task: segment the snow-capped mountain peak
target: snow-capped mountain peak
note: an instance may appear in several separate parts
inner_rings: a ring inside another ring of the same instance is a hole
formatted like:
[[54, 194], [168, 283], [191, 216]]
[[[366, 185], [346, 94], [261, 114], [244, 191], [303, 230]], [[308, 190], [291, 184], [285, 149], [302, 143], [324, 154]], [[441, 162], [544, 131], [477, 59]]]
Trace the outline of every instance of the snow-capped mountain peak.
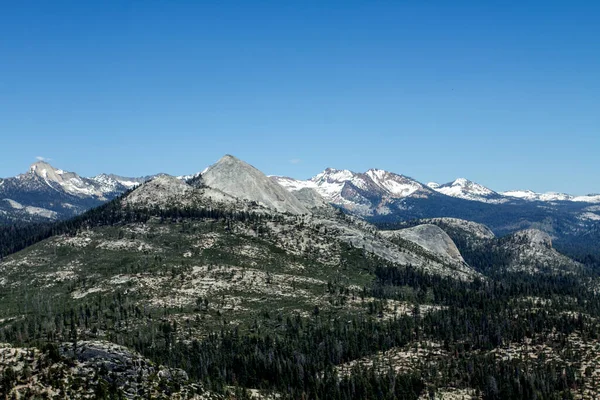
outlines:
[[555, 201], [577, 201], [575, 197], [568, 194], [555, 192], [538, 193], [530, 190], [514, 190], [512, 191], [503, 192], [502, 195], [529, 201], [544, 201], [548, 202]]
[[451, 183], [449, 187], [455, 188], [459, 188], [463, 191], [469, 192], [474, 194], [487, 196], [497, 194], [494, 191], [484, 186], [469, 180], [465, 178], [458, 178]]
[[314, 189], [326, 200], [360, 215], [387, 214], [391, 212], [389, 207], [391, 203], [410, 197], [426, 197], [434, 192], [420, 183], [408, 177], [379, 169], [371, 169], [363, 173], [357, 173], [346, 169], [340, 170], [332, 168], [328, 168], [307, 181], [303, 181], [285, 177], [271, 177], [289, 191], [296, 191], [306, 188]]
[[378, 169], [370, 169], [365, 173], [372, 179], [381, 181], [385, 179], [390, 173], [384, 170]]
[[456, 180], [452, 182], [452, 186], [459, 186], [464, 187], [469, 186], [473, 184], [473, 182], [465, 178], [457, 178]]
[[414, 193], [420, 189], [423, 189], [423, 185], [416, 181], [410, 178], [383, 170], [377, 169], [370, 169], [365, 174], [374, 181], [378, 185], [389, 192], [392, 195], [396, 197], [407, 197]]
[[104, 189], [90, 179], [80, 177], [77, 173], [69, 172], [54, 167], [45, 161], [37, 161], [30, 166], [29, 171], [25, 174], [19, 175], [17, 178], [23, 181], [37, 181], [42, 184], [46, 184], [50, 188], [56, 191], [62, 191], [72, 196], [81, 197], [93, 196], [103, 199], [106, 192], [101, 189]]
[[39, 177], [45, 179], [58, 182], [61, 180], [60, 176], [64, 174], [64, 171], [55, 168], [47, 162], [42, 161], [38, 161], [30, 165], [29, 174], [31, 174]]
[[327, 181], [325, 182], [341, 182], [351, 180], [356, 174], [349, 170], [339, 170], [331, 168], [327, 168], [326, 170], [312, 178], [310, 180], [316, 183]]
[[508, 201], [494, 191], [482, 185], [464, 178], [458, 178], [453, 181], [445, 184], [429, 183], [428, 186], [432, 189], [448, 196], [470, 200], [491, 203], [498, 203]]

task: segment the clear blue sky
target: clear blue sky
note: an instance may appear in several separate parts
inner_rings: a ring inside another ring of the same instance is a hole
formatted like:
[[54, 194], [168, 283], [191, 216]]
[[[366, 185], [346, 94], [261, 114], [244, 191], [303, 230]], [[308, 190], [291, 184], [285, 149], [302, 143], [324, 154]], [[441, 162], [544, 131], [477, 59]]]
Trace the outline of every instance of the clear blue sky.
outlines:
[[55, 166], [90, 176], [104, 171], [133, 176], [160, 172], [179, 174], [197, 172], [226, 153], [234, 154], [268, 173], [307, 178], [330, 166], [362, 171], [375, 166], [424, 180], [449, 181], [462, 175], [500, 191], [515, 188], [576, 193], [600, 192], [600, 1], [309, 1], [21, 1], [3, 4], [0, 15], [0, 177], [23, 173], [36, 156], [49, 157]]

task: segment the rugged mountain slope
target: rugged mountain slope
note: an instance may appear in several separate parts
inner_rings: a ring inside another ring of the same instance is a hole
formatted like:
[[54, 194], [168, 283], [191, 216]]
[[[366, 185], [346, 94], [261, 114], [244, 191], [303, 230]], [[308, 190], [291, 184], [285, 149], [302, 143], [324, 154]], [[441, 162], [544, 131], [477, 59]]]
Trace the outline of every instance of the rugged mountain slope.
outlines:
[[341, 207], [357, 215], [365, 216], [374, 215], [386, 215], [392, 212], [396, 201], [409, 197], [420, 198], [426, 198], [435, 192], [424, 185], [410, 178], [385, 171], [376, 169], [371, 169], [364, 173], [357, 173], [346, 170], [328, 169], [307, 181], [300, 181], [285, 177], [271, 177], [292, 192], [305, 188], [311, 188], [315, 190], [324, 198], [331, 203]]
[[465, 264], [464, 260], [455, 244], [449, 236], [438, 226], [429, 224], [424, 224], [409, 228], [393, 231], [381, 231], [384, 236], [393, 238], [398, 237], [415, 243], [422, 247], [426, 250], [453, 263]]
[[315, 189], [311, 188], [302, 188], [291, 193], [311, 212], [316, 212], [320, 211], [325, 212], [329, 212], [333, 211], [333, 207], [328, 203], [326, 199], [321, 196]]
[[580, 264], [561, 254], [552, 247], [552, 239], [547, 233], [534, 229], [529, 229], [517, 232], [503, 239], [500, 244], [501, 248], [510, 256], [509, 269], [514, 270], [520, 270], [533, 273], [540, 272], [568, 272], [583, 268]]
[[[456, 218], [484, 224], [492, 229], [498, 236], [530, 228], [541, 229], [554, 237], [556, 242], [561, 248], [582, 247], [589, 250], [598, 236], [595, 233], [600, 225], [600, 212], [595, 205], [569, 198], [574, 201], [557, 201], [557, 197], [546, 197], [526, 199], [500, 194], [466, 179], [458, 179], [450, 183], [442, 185], [430, 182], [430, 187], [406, 177], [380, 170], [370, 170], [365, 173], [356, 173], [346, 170], [329, 169], [306, 181], [300, 181], [285, 177], [271, 177], [293, 193], [306, 188], [312, 188], [321, 194], [327, 201], [349, 213], [362, 217], [387, 229], [394, 228], [393, 223], [416, 219], [439, 218]], [[579, 200], [594, 201], [593, 195], [578, 199]]]
[[149, 206], [159, 206], [166, 207], [170, 205], [185, 205], [190, 203], [191, 199], [189, 195], [193, 190], [191, 186], [175, 177], [169, 176], [159, 176], [143, 184], [124, 199], [124, 203], [134, 205], [139, 204]]
[[544, 273], [549, 274], [581, 272], [583, 266], [553, 248], [552, 239], [547, 233], [536, 229], [526, 229], [497, 238], [486, 226], [469, 221], [447, 218], [439, 218], [437, 219], [424, 220], [440, 227], [449, 235], [470, 264], [484, 273], [489, 272], [495, 273], [503, 271], [524, 272], [531, 274]]
[[309, 213], [307, 209], [296, 197], [292, 195], [282, 187], [274, 182], [254, 167], [230, 155], [226, 155], [215, 164], [209, 167], [202, 175], [202, 181], [205, 185], [228, 194], [234, 197], [253, 201], [281, 212], [288, 212], [294, 214], [304, 214]]
[[102, 175], [92, 178], [84, 178], [72, 172], [67, 172], [53, 167], [48, 163], [39, 161], [31, 165], [29, 171], [16, 177], [0, 180], [0, 216], [5, 221], [41, 221], [65, 219], [78, 214], [92, 207], [97, 206], [115, 197], [138, 184], [144, 178], [124, 178], [111, 175]]
[[431, 223], [442, 227], [447, 230], [451, 229], [459, 231], [464, 235], [474, 240], [491, 239], [495, 238], [494, 234], [487, 226], [471, 221], [454, 218], [435, 218], [422, 220], [423, 223]]

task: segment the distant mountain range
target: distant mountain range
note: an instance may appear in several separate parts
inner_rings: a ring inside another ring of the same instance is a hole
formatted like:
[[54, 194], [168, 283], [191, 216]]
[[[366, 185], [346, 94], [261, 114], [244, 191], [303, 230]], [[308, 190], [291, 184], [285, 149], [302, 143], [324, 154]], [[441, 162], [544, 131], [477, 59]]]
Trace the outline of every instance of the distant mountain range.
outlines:
[[[125, 177], [112, 174], [102, 174], [88, 178], [82, 177], [76, 173], [56, 168], [43, 160], [32, 164], [27, 172], [10, 178], [0, 179], [0, 223], [25, 222], [38, 222], [67, 219], [106, 202], [144, 182], [165, 174], [158, 174], [140, 177]], [[196, 175], [176, 177], [184, 181]]]
[[483, 223], [499, 235], [509, 234], [524, 229], [539, 229], [549, 234], [560, 248], [586, 252], [600, 241], [600, 195], [576, 196], [553, 193], [536, 193], [529, 191], [514, 191], [499, 193], [462, 177], [446, 184], [429, 183], [425, 184], [409, 177], [382, 170], [372, 169], [360, 174], [347, 170], [327, 169], [309, 180], [296, 180], [292, 178], [274, 176], [270, 177], [293, 193], [309, 190], [313, 190], [333, 205], [383, 227], [393, 228], [409, 220], [433, 218], [457, 218]]
[[128, 178], [111, 175], [103, 174], [90, 178], [84, 178], [73, 172], [69, 172], [56, 168], [45, 162], [40, 161], [32, 164], [27, 172], [14, 177], [0, 180], [0, 217], [5, 221], [35, 221], [64, 219], [79, 214], [88, 209], [99, 205], [117, 196], [145, 180], [147, 178]]
[[286, 177], [272, 176], [276, 181], [290, 190], [297, 190], [303, 188], [313, 188], [332, 203], [350, 207], [350, 203], [355, 211], [361, 210], [365, 215], [381, 214], [387, 211], [385, 204], [376, 207], [369, 205], [370, 199], [381, 198], [385, 202], [392, 199], [402, 199], [412, 197], [421, 198], [431, 196], [434, 191], [455, 198], [494, 204], [510, 203], [518, 200], [551, 202], [566, 201], [589, 203], [600, 203], [600, 194], [580, 196], [552, 192], [546, 193], [538, 193], [528, 190], [518, 190], [503, 192], [498, 192], [465, 178], [459, 178], [451, 182], [443, 184], [432, 182], [425, 184], [406, 176], [378, 169], [371, 169], [364, 173], [358, 173], [347, 170], [338, 170], [330, 168], [308, 180], [298, 180]]
[[[485, 224], [499, 235], [515, 232], [521, 229], [535, 228], [545, 231], [560, 243], [592, 243], [600, 238], [600, 195], [575, 196], [557, 193], [537, 193], [530, 191], [511, 191], [499, 193], [462, 177], [444, 185], [433, 182], [425, 184], [406, 176], [379, 169], [371, 169], [363, 173], [329, 168], [309, 180], [299, 180], [287, 177], [271, 176], [265, 181], [261, 172], [250, 166], [241, 168], [234, 157], [226, 156], [220, 162], [218, 168], [214, 166], [203, 171], [203, 180], [211, 187], [226, 193], [233, 191], [243, 197], [250, 192], [266, 206], [292, 213], [305, 213], [308, 209], [329, 204], [374, 223], [387, 225], [418, 218], [459, 218]], [[12, 178], [0, 179], [0, 223], [33, 222], [66, 219], [110, 200], [144, 182], [166, 174], [151, 175], [143, 177], [124, 177], [111, 174], [103, 174], [88, 178], [56, 168], [45, 162], [35, 162], [27, 172]], [[173, 177], [180, 181], [185, 181], [201, 174]]]

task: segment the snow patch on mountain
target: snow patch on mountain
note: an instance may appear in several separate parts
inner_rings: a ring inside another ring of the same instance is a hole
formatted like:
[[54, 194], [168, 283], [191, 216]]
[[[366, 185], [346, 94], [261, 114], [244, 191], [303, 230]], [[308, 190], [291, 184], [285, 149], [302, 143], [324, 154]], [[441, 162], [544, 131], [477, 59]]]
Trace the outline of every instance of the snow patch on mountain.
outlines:
[[370, 169], [365, 174], [374, 181], [378, 185], [387, 191], [395, 197], [405, 198], [411, 195], [424, 187], [419, 183], [409, 178], [382, 170], [376, 169]]
[[132, 178], [122, 177], [117, 175], [111, 174], [101, 174], [89, 179], [94, 181], [100, 185], [100, 190], [105, 193], [122, 190], [123, 188], [127, 189], [131, 189], [140, 184], [144, 182], [145, 178]]
[[301, 190], [307, 188], [313, 189], [317, 189], [317, 184], [311, 180], [307, 180], [305, 181], [301, 180], [297, 180], [293, 178], [280, 176], [268, 176], [273, 180], [282, 186], [290, 191], [296, 191]]
[[[39, 161], [31, 165], [28, 175], [40, 178], [50, 187], [55, 190], [59, 190], [59, 188], [72, 195], [79, 196], [92, 196], [103, 197], [104, 193], [102, 192], [101, 188], [94, 184], [91, 180], [83, 178], [76, 174], [71, 172], [66, 172], [63, 170], [54, 168], [49, 164], [43, 161]], [[21, 178], [26, 180], [26, 177]]]
[[536, 200], [539, 196], [540, 195], [530, 190], [514, 190], [512, 191], [506, 191], [501, 193], [502, 195], [527, 200]]
[[579, 215], [578, 218], [583, 220], [600, 221], [600, 215], [590, 212], [586, 212], [584, 213]]
[[571, 200], [575, 202], [599, 203], [600, 203], [600, 194], [589, 194], [591, 195], [577, 196], [572, 198]]
[[459, 198], [467, 200], [484, 202], [487, 203], [503, 203], [509, 200], [504, 198], [494, 191], [482, 185], [464, 178], [459, 178], [451, 182], [445, 184], [429, 183], [428, 186], [432, 189], [447, 196]]
[[311, 184], [313, 184], [315, 189], [324, 197], [330, 201], [336, 203], [342, 201], [341, 194], [347, 182], [353, 183], [356, 187], [364, 186], [364, 183], [355, 179], [355, 174], [348, 170], [339, 170], [328, 168], [323, 172], [310, 179]]
[[551, 192], [539, 193], [529, 190], [516, 190], [512, 191], [502, 192], [502, 195], [510, 197], [517, 198], [529, 201], [541, 201], [545, 202], [562, 201], [586, 201], [590, 202], [589, 199], [583, 199], [586, 197], [584, 196], [577, 197], [582, 200], [574, 200], [577, 198], [573, 196], [565, 193]]

